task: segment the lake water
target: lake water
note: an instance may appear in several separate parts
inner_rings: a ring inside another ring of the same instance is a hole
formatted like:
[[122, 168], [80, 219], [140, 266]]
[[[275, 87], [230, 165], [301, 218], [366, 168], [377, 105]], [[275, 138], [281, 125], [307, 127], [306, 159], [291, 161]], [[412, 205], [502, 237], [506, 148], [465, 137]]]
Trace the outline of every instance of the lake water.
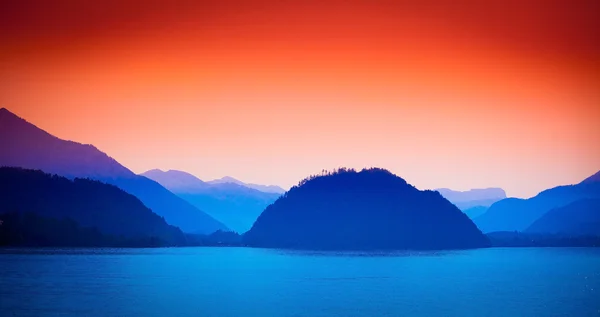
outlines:
[[0, 250], [0, 316], [312, 316], [600, 316], [600, 249], [576, 248], [500, 248], [444, 252], [354, 253], [322, 253], [240, 248], [167, 248], [163, 249], [142, 249]]

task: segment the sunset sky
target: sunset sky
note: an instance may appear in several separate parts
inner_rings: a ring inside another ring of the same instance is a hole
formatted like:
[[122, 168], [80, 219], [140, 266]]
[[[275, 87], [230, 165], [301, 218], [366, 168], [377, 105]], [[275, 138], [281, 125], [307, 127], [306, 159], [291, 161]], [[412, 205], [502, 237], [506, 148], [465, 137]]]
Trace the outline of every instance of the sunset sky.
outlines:
[[421, 189], [444, 187], [460, 190], [485, 187], [503, 187], [510, 196], [529, 197], [546, 188], [580, 181], [600, 169], [600, 0], [550, 1], [459, 1], [287, 1], [176, 1], [128, 0], [81, 1], [14, 0], [0, 2], [0, 105], [59, 137], [94, 145], [137, 173], [153, 168], [185, 170], [207, 180], [229, 175], [247, 182], [291, 186], [310, 174], [342, 166], [359, 168], [372, 166], [385, 167]]

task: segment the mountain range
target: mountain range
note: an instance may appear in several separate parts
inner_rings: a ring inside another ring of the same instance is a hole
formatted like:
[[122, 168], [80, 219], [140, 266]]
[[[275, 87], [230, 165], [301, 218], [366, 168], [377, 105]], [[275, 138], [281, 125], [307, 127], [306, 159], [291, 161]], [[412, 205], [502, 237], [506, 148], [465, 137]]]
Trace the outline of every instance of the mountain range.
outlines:
[[[474, 219], [474, 221], [480, 229], [484, 232], [517, 231], [526, 231], [537, 220], [553, 209], [559, 208], [584, 199], [595, 199], [600, 198], [600, 178], [598, 173], [575, 185], [560, 186], [543, 191], [534, 197], [527, 199], [509, 198], [501, 200], [493, 204], [485, 213]], [[574, 213], [571, 217], [577, 217]]]
[[[229, 176], [206, 182], [186, 172], [153, 170], [137, 175], [94, 146], [60, 139], [2, 108], [0, 112], [0, 171], [5, 179], [0, 179], [0, 213], [11, 219], [11, 233], [28, 232], [28, 240], [40, 242], [52, 240], [61, 245], [68, 237], [89, 241], [93, 245], [123, 245], [120, 237], [137, 239], [136, 245], [156, 245], [160, 240], [169, 245], [182, 245], [182, 235], [196, 239], [199, 244], [241, 243], [261, 247], [336, 249], [362, 249], [391, 248], [412, 249], [481, 247], [489, 245], [481, 232], [490, 234], [497, 245], [528, 245], [532, 236], [539, 245], [596, 243], [594, 239], [578, 239], [587, 235], [600, 235], [600, 171], [577, 184], [548, 189], [529, 199], [507, 198], [504, 190], [498, 188], [476, 189], [463, 192], [442, 188], [435, 191], [419, 191], [401, 178], [384, 169], [366, 169], [359, 172], [347, 169], [308, 178], [287, 192], [281, 187], [245, 183]], [[43, 230], [44, 236], [28, 230], [32, 228]], [[240, 237], [229, 230], [245, 234]]]
[[110, 157], [93, 146], [60, 139], [52, 135], [10, 112], [3, 107], [0, 112], [0, 166], [19, 167], [27, 169], [36, 169], [70, 178], [88, 178], [114, 185], [138, 198], [155, 213], [165, 218], [167, 222], [180, 228], [185, 232], [202, 233], [211, 233], [218, 230], [227, 230], [226, 226], [192, 205], [188, 202], [172, 193], [156, 182], [142, 176], [137, 175]]
[[[205, 182], [191, 174], [175, 170], [163, 171], [155, 169], [140, 174], [157, 182], [166, 188], [223, 223], [229, 228], [240, 233], [246, 232], [265, 208], [279, 197], [280, 193], [264, 192], [248, 186], [244, 183], [229, 177], [224, 178], [218, 181]], [[261, 185], [257, 188], [270, 187]]]
[[216, 184], [231, 183], [235, 184], [254, 189], [261, 192], [270, 193], [281, 194], [287, 191], [281, 187], [274, 185], [263, 185], [250, 183], [246, 183], [229, 176], [224, 177], [219, 179], [212, 180], [207, 182], [209, 184]]

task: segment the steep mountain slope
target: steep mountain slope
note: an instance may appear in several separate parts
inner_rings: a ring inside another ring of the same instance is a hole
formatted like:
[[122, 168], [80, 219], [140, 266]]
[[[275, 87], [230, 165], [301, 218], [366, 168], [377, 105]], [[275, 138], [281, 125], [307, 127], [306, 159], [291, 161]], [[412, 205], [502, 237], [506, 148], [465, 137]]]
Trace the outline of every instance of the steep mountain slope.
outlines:
[[595, 183], [600, 182], [600, 171], [598, 172], [584, 180], [582, 183]]
[[226, 230], [225, 226], [152, 180], [135, 174], [104, 153], [92, 146], [69, 141], [62, 140], [42, 130], [2, 108], [0, 114], [0, 166], [20, 167], [30, 169], [39, 169], [45, 172], [73, 178], [78, 177], [96, 179], [116, 186], [137, 197], [148, 207], [159, 215], [164, 217], [168, 223], [177, 226], [187, 232], [211, 233], [217, 230]]
[[559, 208], [553, 209], [549, 211], [531, 225], [525, 232], [530, 233], [559, 234], [577, 236], [589, 235], [600, 236], [600, 199], [583, 199]]
[[489, 242], [465, 214], [435, 191], [420, 191], [390, 172], [380, 169], [371, 169], [358, 172], [343, 169], [332, 174], [313, 177], [303, 181], [265, 209], [253, 226], [243, 237], [244, 243], [251, 246], [282, 248], [317, 249], [363, 249], [456, 249], [485, 247]]
[[579, 200], [591, 198], [600, 198], [600, 182], [590, 181], [585, 181], [575, 185], [561, 186], [546, 190], [531, 198], [527, 199], [508, 198], [495, 203], [487, 210], [489, 211], [473, 220], [483, 232], [506, 231], [522, 231], [526, 229], [547, 212], [555, 208], [561, 207]]
[[226, 176], [222, 178], [206, 182], [212, 184], [218, 184], [231, 183], [254, 189], [262, 192], [271, 193], [281, 194], [285, 192], [285, 189], [275, 185], [263, 185], [250, 183], [246, 183], [229, 176]]
[[280, 194], [262, 192], [257, 190], [233, 183], [228, 182], [222, 183], [207, 183], [188, 173], [174, 170], [162, 171], [156, 169], [140, 174], [156, 181], [174, 193], [183, 198], [195, 206], [203, 210], [226, 225], [234, 231], [242, 233], [247, 231], [252, 225], [256, 219], [264, 209], [278, 198]]
[[163, 241], [165, 245], [185, 245], [185, 238], [183, 234], [178, 228], [168, 225], [163, 218], [157, 215], [145, 206], [135, 197], [114, 186], [87, 179], [78, 179], [72, 180], [62, 177], [49, 175], [42, 172], [17, 168], [0, 167], [0, 214], [13, 213], [33, 213], [39, 216], [60, 220], [65, 218], [74, 220], [80, 226], [90, 228], [97, 228], [101, 233], [116, 236], [122, 236], [133, 239], [157, 239]]

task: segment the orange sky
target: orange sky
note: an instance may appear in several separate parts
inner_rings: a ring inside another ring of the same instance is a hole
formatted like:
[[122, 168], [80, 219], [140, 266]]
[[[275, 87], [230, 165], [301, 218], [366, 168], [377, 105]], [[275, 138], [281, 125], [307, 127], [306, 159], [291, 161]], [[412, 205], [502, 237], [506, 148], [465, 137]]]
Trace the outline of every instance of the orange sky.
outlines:
[[0, 2], [0, 105], [59, 137], [95, 145], [137, 173], [153, 168], [186, 170], [206, 180], [228, 175], [250, 182], [289, 186], [324, 168], [378, 166], [387, 168], [420, 188], [450, 187], [454, 189], [499, 186], [513, 196], [530, 196], [547, 187], [577, 182], [600, 169], [600, 1], [515, 1], [426, 1], [180, 1], [107, 0], [95, 2], [70, 0], [18, 0]]

